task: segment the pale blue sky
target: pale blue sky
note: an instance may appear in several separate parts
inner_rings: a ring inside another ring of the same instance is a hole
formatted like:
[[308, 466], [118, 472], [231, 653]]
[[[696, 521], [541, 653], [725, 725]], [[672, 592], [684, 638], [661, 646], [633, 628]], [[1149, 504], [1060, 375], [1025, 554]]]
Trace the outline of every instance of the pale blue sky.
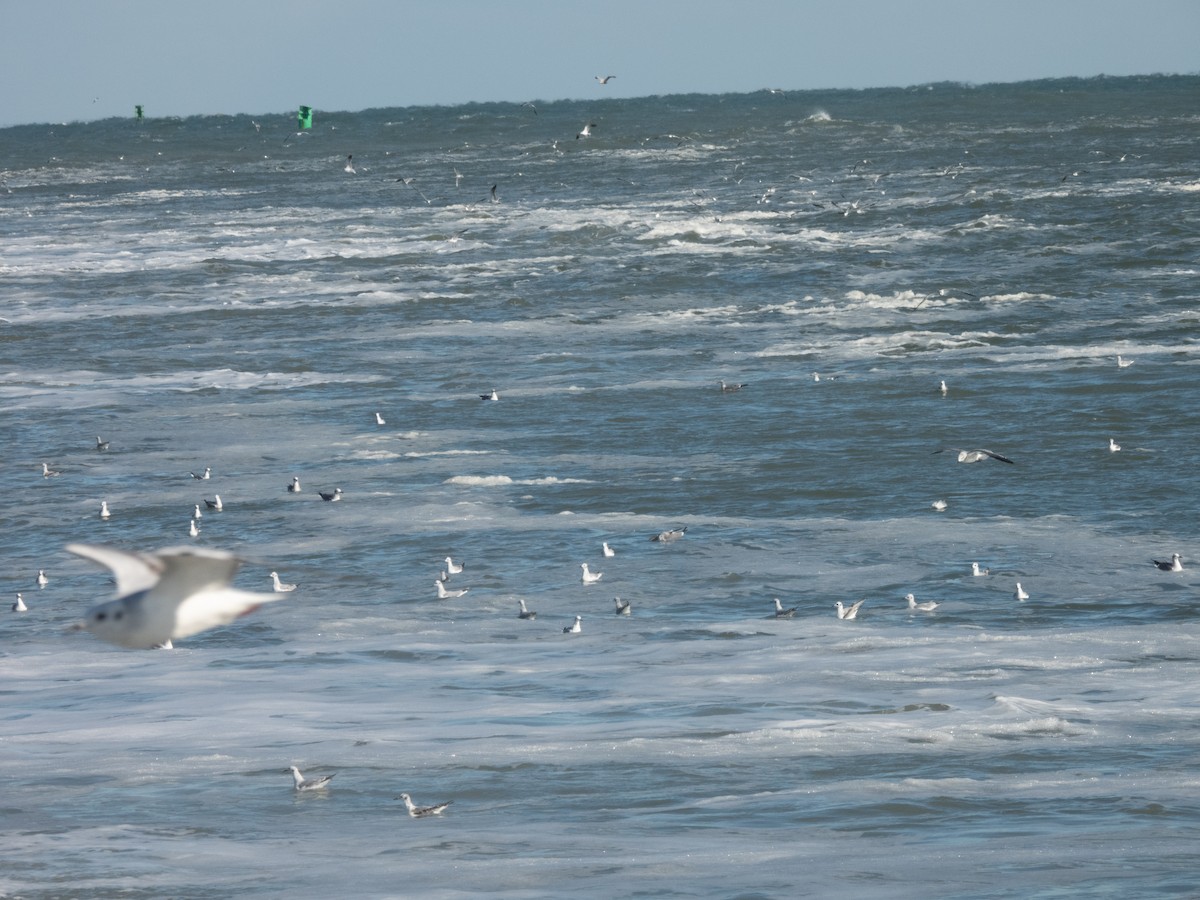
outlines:
[[[989, 83], [1048, 77], [1200, 72], [1200, 0], [421, 0], [0, 0], [4, 33], [0, 43], [0, 125], [84, 120], [127, 115], [141, 102], [150, 116], [287, 112], [302, 103], [327, 111], [500, 100], [515, 101], [750, 91], [768, 87], [793, 90], [898, 86], [944, 81]], [[603, 88], [593, 78], [614, 73], [618, 77]]]

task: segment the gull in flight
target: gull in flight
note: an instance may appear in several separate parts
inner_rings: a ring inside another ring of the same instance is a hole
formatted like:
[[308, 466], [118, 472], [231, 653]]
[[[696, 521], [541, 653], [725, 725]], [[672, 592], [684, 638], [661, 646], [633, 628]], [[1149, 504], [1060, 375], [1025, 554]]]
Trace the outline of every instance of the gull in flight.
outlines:
[[1181, 555], [1178, 553], [1173, 553], [1170, 561], [1165, 561], [1153, 560], [1154, 565], [1162, 571], [1177, 572], [1183, 571], [1183, 567], [1181, 561]]
[[290, 493], [301, 493], [301, 484], [298, 476], [293, 476], [291, 481], [287, 486], [287, 491]]
[[615, 615], [631, 615], [631, 605], [630, 601], [623, 601], [618, 597], [614, 597]]
[[85, 630], [106, 641], [127, 648], [149, 649], [173, 639], [180, 639], [229, 623], [267, 603], [280, 599], [277, 595], [253, 593], [229, 587], [242, 561], [231, 554], [217, 550], [182, 547], [169, 548], [155, 552], [133, 553], [110, 547], [71, 543], [66, 548], [69, 552], [109, 568], [116, 582], [117, 599], [89, 608], [83, 621], [72, 627], [72, 631]]
[[972, 562], [971, 565], [972, 571], [972, 575], [976, 577], [986, 576], [989, 575], [990, 570], [988, 568], [982, 567], [976, 562]]
[[419, 818], [439, 815], [449, 806], [452, 801], [427, 807], [417, 807], [413, 802], [409, 794], [403, 792], [399, 798], [404, 802], [409, 815], [414, 818]]
[[336, 773], [328, 775], [323, 775], [308, 779], [304, 778], [300, 770], [295, 766], [291, 766], [290, 771], [294, 780], [294, 790], [301, 792], [322, 790], [328, 788], [330, 782]]
[[333, 492], [318, 492], [323, 501], [332, 502], [337, 502], [341, 500], [343, 492], [341, 488], [337, 487]]
[[685, 534], [687, 530], [687, 525], [682, 528], [669, 530], [661, 532], [656, 535], [650, 537], [649, 541], [660, 542], [672, 542], [681, 539]]
[[774, 618], [791, 618], [795, 616], [797, 612], [798, 607], [784, 608], [778, 598], [774, 598], [774, 605], [775, 609], [774, 614]]
[[961, 463], [974, 463], [989, 458], [1010, 464], [1014, 464], [1012, 460], [1006, 457], [986, 449], [973, 449], [969, 450], [957, 448], [944, 448], [933, 452], [938, 453], [948, 450], [957, 454], [957, 461]]
[[908, 593], [905, 597], [909, 609], [926, 612], [930, 612], [936, 609], [940, 605], [935, 601], [917, 602], [913, 593]]
[[587, 562], [581, 564], [582, 574], [582, 583], [589, 584], [599, 582], [603, 576], [603, 573], [594, 573], [590, 571]]
[[838, 619], [844, 619], [848, 620], [856, 618], [860, 609], [865, 602], [865, 598], [856, 602], [849, 607], [845, 607], [841, 601], [836, 602], [836, 610]]
[[293, 583], [282, 583], [276, 570], [269, 573], [272, 580], [274, 591], [278, 593], [284, 593], [296, 590], [297, 585]]
[[563, 633], [581, 633], [581, 623], [582, 615], [576, 615], [574, 623], [563, 628]]
[[15, 602], [11, 608], [13, 612], [24, 612], [28, 611], [28, 608], [24, 601], [21, 593], [17, 593]]
[[435, 579], [435, 583], [438, 599], [451, 599], [461, 597], [468, 592], [468, 588], [453, 590], [447, 590], [443, 582], [439, 580]]
[[615, 552], [606, 542], [602, 542], [602, 550], [604, 558], [610, 558], [615, 557]]
[[528, 610], [524, 599], [519, 599], [520, 610], [518, 615], [519, 619], [528, 620], [532, 620], [536, 619], [537, 612], [535, 611]]
[[1014, 599], [1018, 601], [1026, 601], [1030, 596], [1027, 591], [1024, 590], [1020, 582], [1016, 582], [1014, 595]]
[[594, 76], [595, 80], [597, 80], [601, 85], [605, 85], [611, 80], [617, 76], [609, 74], [609, 75], [602, 76], [598, 75]]
[[596, 123], [588, 123], [583, 128], [576, 136], [576, 140], [582, 137], [589, 137], [593, 135], [591, 129], [597, 127]]
[[446, 566], [446, 572], [451, 575], [460, 574], [464, 571], [464, 564], [455, 564], [450, 556], [445, 558]]
[[192, 478], [196, 480], [209, 480], [211, 477], [211, 467], [206, 467], [201, 475], [194, 472], [190, 473]]

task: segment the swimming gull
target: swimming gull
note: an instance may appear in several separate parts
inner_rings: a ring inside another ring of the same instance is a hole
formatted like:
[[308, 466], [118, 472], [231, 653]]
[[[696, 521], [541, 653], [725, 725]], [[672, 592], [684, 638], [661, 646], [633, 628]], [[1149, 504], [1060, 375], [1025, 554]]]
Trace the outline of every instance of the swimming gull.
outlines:
[[59, 471], [51, 469], [47, 463], [43, 462], [42, 464], [42, 475], [46, 478], [58, 476], [61, 474]]
[[948, 394], [948, 388], [945, 380], [940, 380], [940, 393], [944, 396]]
[[563, 628], [563, 633], [581, 633], [581, 623], [582, 615], [576, 615], [574, 623]]
[[452, 575], [462, 573], [464, 569], [464, 564], [455, 564], [450, 556], [445, 558], [446, 566], [446, 572]]
[[301, 493], [301, 483], [298, 476], [293, 476], [291, 481], [287, 486], [287, 491], [290, 493]]
[[845, 607], [841, 601], [837, 601], [835, 605], [838, 619], [856, 619], [860, 609], [865, 602], [865, 598], [856, 602], [849, 607]]
[[294, 789], [301, 792], [321, 790], [327, 788], [330, 782], [336, 773], [314, 777], [306, 780], [297, 766], [292, 765], [290, 771], [294, 780]]
[[623, 601], [618, 597], [614, 598], [615, 609], [614, 611], [616, 615], [631, 615], [631, 605], [630, 601]]
[[465, 588], [456, 590], [447, 590], [443, 582], [435, 579], [435, 583], [438, 599], [451, 599], [461, 597], [467, 593], [469, 589]]
[[196, 519], [194, 518], [189, 520], [189, 536], [194, 538], [199, 536], [200, 530]]
[[660, 542], [672, 542], [681, 539], [685, 534], [687, 530], [687, 525], [681, 528], [663, 531], [655, 535], [650, 537], [649, 541]]
[[218, 511], [223, 511], [223, 504], [219, 494], [215, 494], [213, 501], [206, 498], [204, 500], [207, 508]]
[[347, 159], [346, 165], [344, 167], [344, 171], [350, 174], [357, 174], [357, 171], [353, 164], [352, 159], [352, 154], [348, 154]]
[[102, 501], [101, 506], [99, 513], [99, 518], [107, 520], [111, 514], [108, 505], [106, 501]]
[[211, 477], [211, 467], [206, 467], [201, 475], [194, 472], [190, 473], [192, 478], [196, 480], [209, 480]]
[[384, 419], [380, 413], [376, 412], [374, 415], [376, 424], [380, 426], [387, 424]]
[[403, 792], [399, 798], [404, 802], [409, 815], [414, 818], [419, 818], [439, 815], [449, 806], [452, 801], [448, 801], [445, 803], [423, 807], [417, 807], [413, 802], [409, 794]]
[[203, 514], [200, 508], [199, 504], [195, 504], [194, 507], [193, 519], [197, 519], [201, 518]]
[[24, 612], [28, 611], [28, 608], [24, 601], [21, 593], [17, 593], [15, 602], [11, 608], [13, 612]]
[[947, 510], [948, 505], [947, 501], [943, 499], [939, 499], [931, 502], [931, 508], [939, 512]]
[[1010, 464], [1014, 464], [1012, 460], [1006, 457], [986, 449], [973, 449], [969, 450], [957, 448], [944, 448], [933, 452], [940, 453], [948, 450], [957, 454], [957, 461], [961, 463], [974, 463], [989, 458]]
[[252, 593], [229, 587], [242, 561], [232, 554], [218, 550], [175, 547], [153, 552], [133, 553], [110, 547], [70, 543], [67, 551], [109, 568], [116, 582], [117, 599], [89, 608], [83, 621], [72, 627], [72, 631], [85, 630], [106, 641], [127, 648], [151, 648], [168, 640], [184, 638], [218, 626], [227, 624], [267, 603], [280, 599], [279, 595]]
[[279, 593], [290, 592], [296, 590], [297, 585], [293, 583], [282, 583], [276, 571], [272, 571], [269, 576], [272, 580], [274, 591]]
[[1014, 599], [1018, 601], [1023, 601], [1029, 599], [1030, 595], [1023, 588], [1019, 580], [1015, 585]]
[[603, 573], [594, 573], [590, 571], [587, 562], [581, 564], [582, 574], [582, 583], [589, 584], [599, 582], [603, 576]]
[[1183, 571], [1183, 567], [1181, 561], [1181, 555], [1178, 553], [1173, 553], [1170, 561], [1165, 561], [1153, 560], [1154, 565], [1162, 571], [1177, 572]]
[[39, 569], [35, 581], [39, 588], [44, 588], [49, 579], [44, 570]]
[[1117, 363], [1119, 368], [1126, 368], [1130, 366], [1135, 362], [1131, 359], [1124, 359], [1119, 353], [1117, 356]]
[[498, 401], [499, 399], [498, 392], [493, 388], [489, 394], [483, 394], [479, 395], [482, 400], [489, 401]]
[[785, 609], [778, 598], [774, 598], [774, 608], [775, 606], [774, 615], [775, 618], [791, 618], [796, 615], [798, 608], [796, 607], [787, 608]]
[[940, 605], [935, 601], [930, 601], [920, 602], [916, 601], [914, 594], [908, 593], [905, 597], [909, 609], [919, 611], [930, 612], [936, 609]]
[[602, 85], [606, 85], [608, 82], [617, 76], [610, 74], [603, 76], [597, 75], [593, 77]]
[[728, 393], [737, 392], [747, 385], [744, 383], [727, 383], [722, 380], [719, 383], [721, 392]]
[[1108, 448], [1110, 452], [1117, 452], [1121, 450], [1121, 446], [1114, 439], [1110, 438], [1109, 441]]
[[978, 562], [972, 562], [971, 565], [972, 571], [972, 575], [976, 577], [987, 576], [990, 572], [989, 568], [981, 567]]
[[444, 583], [449, 581], [450, 577], [448, 573], [444, 569], [436, 576], [436, 580]]
[[602, 542], [602, 550], [604, 558], [610, 558], [615, 557], [615, 552], [606, 542]]
[[342, 489], [340, 487], [336, 487], [333, 492], [318, 492], [323, 501], [332, 502], [336, 502], [341, 500], [343, 493]]
[[157, 644], [151, 649], [162, 650], [170, 650], [174, 649], [173, 642], [169, 639], [159, 644]]
[[106, 440], [103, 440], [100, 436], [96, 436], [96, 447], [97, 451], [103, 451], [108, 450], [110, 446], [110, 442]]
[[518, 615], [519, 619], [528, 620], [532, 620], [536, 619], [537, 612], [535, 611], [528, 610], [524, 599], [519, 599], [520, 610]]

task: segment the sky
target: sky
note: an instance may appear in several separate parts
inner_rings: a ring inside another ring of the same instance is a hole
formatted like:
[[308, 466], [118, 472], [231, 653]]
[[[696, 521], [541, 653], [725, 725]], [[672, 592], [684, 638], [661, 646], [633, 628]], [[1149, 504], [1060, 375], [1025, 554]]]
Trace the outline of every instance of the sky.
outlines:
[[[1200, 0], [338, 0], [0, 0], [4, 26], [0, 44], [0, 126], [78, 121], [131, 115], [135, 104], [144, 104], [147, 116], [284, 113], [302, 104], [326, 111], [498, 101], [521, 102], [676, 94], [907, 86], [947, 81], [981, 84], [1067, 76], [1200, 73]], [[601, 86], [594, 75], [618, 76]]]

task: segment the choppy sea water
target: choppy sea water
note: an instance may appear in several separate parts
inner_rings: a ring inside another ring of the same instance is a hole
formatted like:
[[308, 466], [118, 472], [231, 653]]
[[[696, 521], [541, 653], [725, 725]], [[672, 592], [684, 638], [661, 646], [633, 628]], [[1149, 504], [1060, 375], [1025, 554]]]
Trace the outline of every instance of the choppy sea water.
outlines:
[[[1173, 897], [1193, 894], [1200, 819], [1197, 572], [1198, 156], [1197, 78], [1154, 77], [902, 90], [677, 97], [317, 114], [313, 133], [297, 136], [291, 114], [27, 126], [0, 130], [0, 518], [6, 591], [0, 628], [0, 895], [19, 897], [578, 896], [607, 897]], [[76, 540], [139, 550], [196, 543], [245, 557], [237, 586], [267, 591], [272, 569], [299, 590], [233, 625], [179, 642], [173, 651], [125, 651], [64, 629], [113, 590], [104, 572], [62, 550]], [[335, 776], [329, 792], [294, 794], [288, 765]], [[447, 554], [467, 565], [448, 585], [467, 594], [439, 602], [433, 584]], [[398, 795], [453, 803], [442, 818], [408, 819]], [[960, 464], [940, 449], [980, 447], [1014, 460]], [[219, 493], [226, 507], [187, 536], [193, 506]], [[838, 621], [833, 604], [866, 598], [857, 620]], [[683, 540], [659, 544], [650, 535], [687, 526]], [[1179, 574], [1150, 564], [1182, 554]], [[905, 593], [939, 607], [910, 612]], [[774, 597], [798, 614], [774, 619]], [[604, 577], [584, 586], [581, 562]], [[20, 590], [29, 612], [6, 612]]]

